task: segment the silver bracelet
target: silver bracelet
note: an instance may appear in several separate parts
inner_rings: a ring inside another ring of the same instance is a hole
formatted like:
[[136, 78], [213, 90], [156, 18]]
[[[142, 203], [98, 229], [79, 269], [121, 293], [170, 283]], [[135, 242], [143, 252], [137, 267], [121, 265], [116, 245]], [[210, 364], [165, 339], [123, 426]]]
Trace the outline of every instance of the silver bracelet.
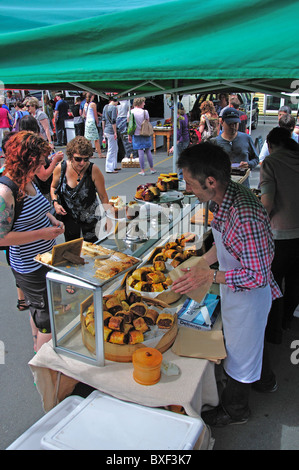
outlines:
[[218, 270], [215, 270], [214, 272], [213, 279], [213, 283], [217, 283], [216, 280], [216, 275], [217, 277]]

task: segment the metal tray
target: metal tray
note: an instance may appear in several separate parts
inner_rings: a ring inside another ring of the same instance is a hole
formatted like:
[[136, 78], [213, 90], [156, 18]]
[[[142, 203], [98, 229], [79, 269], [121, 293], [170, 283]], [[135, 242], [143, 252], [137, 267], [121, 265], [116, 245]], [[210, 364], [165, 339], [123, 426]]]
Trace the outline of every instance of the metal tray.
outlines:
[[[126, 269], [118, 273], [114, 276], [108, 279], [102, 279], [95, 277], [95, 273], [98, 268], [94, 266], [94, 262], [96, 258], [91, 256], [81, 254], [81, 256], [87, 263], [83, 265], [72, 265], [67, 261], [56, 266], [50, 265], [35, 259], [36, 262], [58, 272], [67, 276], [73, 277], [77, 279], [85, 281], [93, 285], [93, 286], [100, 287], [116, 279], [128, 271], [135, 268], [136, 266], [140, 264], [142, 260], [133, 256], [129, 256], [136, 260], [136, 263], [135, 263]], [[114, 252], [117, 253], [117, 251], [112, 251], [111, 249], [112, 253], [112, 257]]]

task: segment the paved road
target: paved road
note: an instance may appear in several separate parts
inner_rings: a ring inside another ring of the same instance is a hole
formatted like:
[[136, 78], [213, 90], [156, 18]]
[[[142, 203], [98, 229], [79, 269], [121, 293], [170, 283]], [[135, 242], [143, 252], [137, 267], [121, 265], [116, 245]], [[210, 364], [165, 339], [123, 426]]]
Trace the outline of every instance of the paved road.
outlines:
[[[2, 252], [0, 252], [0, 297], [1, 301], [0, 318], [0, 449], [4, 449], [43, 415], [40, 397], [34, 385], [28, 362], [33, 356], [32, 342], [28, 316], [28, 312], [19, 312], [16, 307], [16, 291], [13, 277], [7, 265]], [[273, 357], [280, 386], [278, 392], [270, 396], [259, 395], [255, 393], [252, 398], [253, 406], [253, 416], [247, 425], [214, 431], [215, 443], [215, 449], [299, 449], [299, 425], [297, 396], [299, 387], [298, 365], [293, 365], [290, 360], [290, 346], [293, 340], [299, 339], [299, 319], [293, 330], [286, 335], [285, 342], [281, 348], [273, 348]], [[145, 178], [138, 175], [138, 169], [124, 169], [116, 175], [105, 175], [106, 185], [109, 197], [116, 195], [123, 195], [131, 200], [137, 186], [143, 182], [156, 181], [149, 174]], [[172, 171], [172, 158], [162, 151], [158, 151], [154, 159], [158, 172], [167, 172]], [[277, 123], [275, 118], [264, 120], [261, 117], [258, 129], [252, 132], [253, 141], [258, 135], [264, 139], [268, 132]], [[257, 169], [252, 176], [252, 186], [257, 186], [259, 178], [259, 173]], [[94, 160], [100, 168], [104, 171], [104, 160]], [[1, 355], [1, 346], [4, 346], [5, 353]]]

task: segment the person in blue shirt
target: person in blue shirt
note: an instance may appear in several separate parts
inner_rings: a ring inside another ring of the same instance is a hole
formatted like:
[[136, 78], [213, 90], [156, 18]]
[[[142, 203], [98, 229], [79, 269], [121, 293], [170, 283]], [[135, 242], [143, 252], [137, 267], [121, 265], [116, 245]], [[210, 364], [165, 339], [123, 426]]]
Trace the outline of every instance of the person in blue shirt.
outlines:
[[69, 106], [67, 102], [63, 99], [63, 95], [62, 93], [58, 93], [56, 94], [57, 98], [57, 101], [55, 107], [54, 114], [54, 118], [56, 126], [56, 132], [57, 144], [55, 145], [59, 146], [66, 145], [67, 141], [66, 142], [65, 120], [68, 119], [68, 112]]

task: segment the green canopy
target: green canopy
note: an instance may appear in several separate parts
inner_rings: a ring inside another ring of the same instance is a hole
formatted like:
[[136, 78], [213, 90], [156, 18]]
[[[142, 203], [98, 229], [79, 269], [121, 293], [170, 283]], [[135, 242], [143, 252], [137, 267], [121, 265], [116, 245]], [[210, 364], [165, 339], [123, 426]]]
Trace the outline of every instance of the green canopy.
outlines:
[[32, 0], [2, 0], [0, 4], [1, 27], [0, 38], [0, 78], [5, 88], [70, 89], [85, 89], [97, 92], [114, 91], [124, 96], [132, 92], [146, 96], [176, 91], [182, 93], [226, 89], [256, 91], [273, 94], [283, 91], [294, 92], [299, 86], [298, 34], [299, 2], [275, 0], [207, 0], [201, 3], [190, 0], [109, 0], [92, 0], [89, 7], [81, 0], [41, 0], [37, 2]]

